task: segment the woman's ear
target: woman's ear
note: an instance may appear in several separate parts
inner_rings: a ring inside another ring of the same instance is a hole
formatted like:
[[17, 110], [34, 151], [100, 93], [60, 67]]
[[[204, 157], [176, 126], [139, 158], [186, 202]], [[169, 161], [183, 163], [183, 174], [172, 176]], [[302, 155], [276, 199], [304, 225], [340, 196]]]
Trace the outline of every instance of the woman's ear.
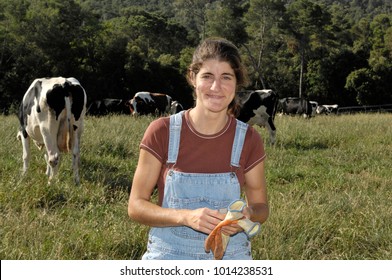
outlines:
[[195, 87], [196, 89], [196, 74], [192, 71], [190, 71], [188, 75], [189, 79], [190, 82], [194, 89]]
[[196, 87], [196, 83], [195, 78], [196, 74], [190, 69], [188, 69], [187, 78], [189, 84], [194, 88]]

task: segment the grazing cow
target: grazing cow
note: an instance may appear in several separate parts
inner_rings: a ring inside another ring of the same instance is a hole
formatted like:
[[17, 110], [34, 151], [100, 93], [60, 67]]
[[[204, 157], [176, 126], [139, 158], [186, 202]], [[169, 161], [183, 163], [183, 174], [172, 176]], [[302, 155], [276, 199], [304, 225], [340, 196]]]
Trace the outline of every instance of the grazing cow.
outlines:
[[282, 114], [291, 115], [302, 115], [306, 118], [308, 118], [312, 117], [312, 111], [313, 111], [311, 103], [306, 99], [304, 98], [292, 97], [288, 97], [286, 98], [280, 99], [278, 103], [278, 109]]
[[146, 115], [150, 114], [161, 115], [170, 114], [172, 99], [169, 95], [161, 93], [139, 92], [130, 100], [129, 104], [131, 113], [131, 114], [136, 116], [139, 115]]
[[319, 105], [316, 110], [316, 113], [319, 114], [323, 114], [328, 115], [329, 113], [326, 107], [322, 105]]
[[183, 107], [182, 104], [177, 101], [172, 101], [170, 110], [170, 114], [175, 114], [185, 109]]
[[257, 125], [261, 127], [265, 127], [268, 129], [270, 136], [270, 143], [274, 144], [276, 140], [276, 128], [274, 124], [274, 120], [276, 111], [278, 96], [274, 91], [270, 89], [264, 90], [257, 90], [253, 91], [241, 92], [237, 93], [237, 96], [240, 102], [241, 108], [239, 116], [237, 118], [242, 121], [251, 125]]
[[84, 89], [76, 78], [69, 78], [58, 77], [54, 78], [45, 78], [35, 79], [28, 89], [24, 96], [21, 104], [19, 113], [20, 129], [18, 133], [18, 139], [21, 140], [23, 148], [23, 173], [26, 173], [29, 164], [30, 152], [30, 137], [39, 149], [46, 148], [45, 158], [47, 165], [46, 173], [49, 178], [49, 184], [57, 172], [60, 162], [60, 153], [72, 151], [73, 157], [72, 163], [75, 182], [79, 185], [80, 141], [84, 126], [84, 117], [86, 110], [87, 97]]
[[113, 99], [105, 98], [107, 99], [97, 100], [92, 102], [89, 106], [87, 110], [87, 115], [96, 116], [104, 116], [110, 114], [130, 114], [129, 102], [128, 100], [118, 99]]
[[317, 107], [317, 111], [316, 109], [317, 114], [323, 114], [328, 115], [332, 113], [333, 113], [337, 114], [338, 108], [339, 106], [336, 104], [332, 105], [321, 105]]

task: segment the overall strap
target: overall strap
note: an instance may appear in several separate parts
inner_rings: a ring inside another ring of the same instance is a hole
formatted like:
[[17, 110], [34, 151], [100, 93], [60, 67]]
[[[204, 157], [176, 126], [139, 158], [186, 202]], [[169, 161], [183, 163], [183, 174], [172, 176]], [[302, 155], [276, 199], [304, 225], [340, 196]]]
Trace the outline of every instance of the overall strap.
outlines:
[[182, 122], [182, 118], [184, 111], [182, 111], [178, 113], [170, 116], [169, 138], [168, 153], [168, 158], [167, 162], [168, 164], [172, 164], [176, 163], [177, 158], [178, 154], [180, 141], [180, 137]]
[[236, 130], [233, 144], [231, 158], [231, 165], [237, 167], [239, 167], [239, 163], [242, 150], [248, 126], [247, 124], [241, 121], [237, 120], [236, 119], [237, 124], [236, 126]]

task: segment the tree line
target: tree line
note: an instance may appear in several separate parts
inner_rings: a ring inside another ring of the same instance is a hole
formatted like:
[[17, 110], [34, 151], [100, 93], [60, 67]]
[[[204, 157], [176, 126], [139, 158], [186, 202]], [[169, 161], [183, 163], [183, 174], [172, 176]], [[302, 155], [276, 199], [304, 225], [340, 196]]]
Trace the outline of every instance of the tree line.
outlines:
[[192, 91], [184, 77], [195, 46], [203, 39], [209, 36], [224, 37], [234, 42], [240, 49], [250, 77], [249, 89], [274, 89], [280, 97], [301, 96], [323, 103], [337, 103], [343, 106], [383, 104], [392, 103], [392, 5], [389, 0], [222, 0], [104, 0], [100, 1], [86, 0], [0, 0], [0, 113], [14, 112], [28, 87], [35, 78], [56, 76], [73, 77], [78, 79], [86, 89], [89, 101], [105, 98], [116, 98], [129, 99], [138, 91], [165, 92], [188, 108], [193, 104]]

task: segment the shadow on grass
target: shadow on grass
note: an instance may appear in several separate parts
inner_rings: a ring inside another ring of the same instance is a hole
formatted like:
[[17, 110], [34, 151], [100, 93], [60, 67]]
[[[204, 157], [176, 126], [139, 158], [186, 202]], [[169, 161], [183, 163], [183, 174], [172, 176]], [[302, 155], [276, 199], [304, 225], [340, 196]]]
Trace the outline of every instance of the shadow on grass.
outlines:
[[324, 143], [320, 142], [312, 142], [306, 143], [306, 141], [299, 141], [293, 140], [295, 141], [289, 141], [285, 143], [282, 144], [282, 146], [286, 149], [293, 149], [305, 151], [312, 150], [325, 150], [330, 148], [330, 146]]
[[84, 159], [82, 159], [84, 167], [86, 167], [81, 175], [81, 180], [86, 181], [92, 184], [102, 184], [106, 187], [108, 191], [116, 192], [118, 191], [125, 192], [129, 193], [132, 180], [131, 174], [130, 170], [127, 174], [122, 174], [122, 172], [117, 166], [100, 161]]

